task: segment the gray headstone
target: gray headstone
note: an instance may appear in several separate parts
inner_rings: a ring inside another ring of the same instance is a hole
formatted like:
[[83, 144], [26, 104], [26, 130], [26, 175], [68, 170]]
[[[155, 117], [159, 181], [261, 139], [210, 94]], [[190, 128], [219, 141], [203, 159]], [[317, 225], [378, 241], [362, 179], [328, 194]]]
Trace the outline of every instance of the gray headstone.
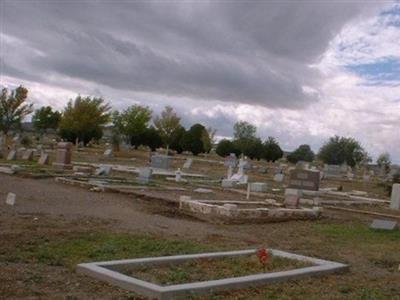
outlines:
[[112, 158], [113, 157], [113, 153], [112, 149], [107, 149], [105, 150], [103, 155], [108, 158]]
[[33, 150], [29, 149], [25, 151], [22, 157], [23, 160], [27, 160], [29, 161], [33, 160], [33, 154], [34, 154]]
[[139, 175], [137, 179], [140, 183], [144, 183], [148, 184], [151, 179], [152, 175], [152, 169], [150, 168], [142, 168], [140, 169], [139, 170]]
[[17, 154], [16, 150], [11, 150], [8, 154], [7, 159], [8, 161], [12, 160], [16, 160], [17, 156]]
[[49, 155], [46, 153], [42, 153], [38, 161], [38, 164], [41, 165], [45, 165], [49, 164]]
[[225, 158], [224, 165], [226, 167], [230, 167], [235, 168], [237, 166], [238, 162], [235, 154], [233, 153], [230, 154], [230, 155]]
[[251, 182], [253, 183], [249, 183], [249, 186], [250, 192], [259, 192], [263, 193], [267, 192], [268, 185], [266, 184], [268, 183], [256, 182]]
[[399, 210], [400, 208], [400, 184], [396, 183], [397, 184], [393, 184], [392, 188], [391, 199], [390, 208]]
[[237, 181], [232, 180], [228, 179], [223, 179], [221, 184], [223, 188], [231, 188], [235, 186]]
[[375, 229], [392, 230], [396, 229], [397, 223], [396, 221], [382, 220], [378, 219], [374, 219], [370, 226], [370, 228]]
[[172, 158], [171, 156], [163, 155], [156, 154], [151, 157], [151, 166], [152, 168], [163, 169], [169, 169], [172, 163]]
[[112, 167], [107, 165], [102, 165], [104, 166], [100, 166], [95, 172], [95, 175], [98, 176], [106, 176], [110, 175], [111, 171], [112, 171]]
[[320, 175], [319, 171], [294, 169], [290, 173], [289, 183], [288, 187], [291, 188], [296, 189], [307, 190], [318, 191], [319, 189], [320, 179]]

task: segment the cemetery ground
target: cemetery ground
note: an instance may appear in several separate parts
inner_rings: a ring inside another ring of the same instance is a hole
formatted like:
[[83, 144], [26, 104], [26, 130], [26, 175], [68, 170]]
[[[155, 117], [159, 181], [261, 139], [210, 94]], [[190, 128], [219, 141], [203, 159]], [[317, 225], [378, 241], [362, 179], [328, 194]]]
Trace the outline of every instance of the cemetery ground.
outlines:
[[[400, 299], [400, 231], [373, 230], [368, 227], [375, 216], [325, 208], [319, 220], [294, 221], [252, 224], [215, 224], [202, 221], [184, 214], [178, 209], [179, 196], [188, 195], [195, 199], [230, 199], [246, 201], [245, 189], [221, 189], [219, 183], [194, 179], [186, 183], [157, 177], [147, 186], [132, 183], [136, 175], [130, 173], [116, 172], [106, 178], [114, 178], [114, 185], [133, 185], [133, 189], [120, 189], [118, 193], [114, 191], [95, 192], [90, 188], [56, 182], [53, 177], [60, 176], [75, 180], [80, 177], [61, 173], [55, 173], [51, 166], [39, 166], [34, 162], [16, 161], [11, 163], [24, 165], [25, 170], [16, 175], [0, 174], [0, 270], [0, 298], [9, 299], [145, 299], [138, 295], [75, 272], [76, 265], [85, 262], [110, 260], [266, 247], [348, 264], [350, 268], [349, 272], [266, 285], [261, 287], [197, 296], [192, 299]], [[131, 151], [113, 158], [105, 158], [97, 151], [87, 149], [73, 154], [73, 160], [82, 164], [93, 163], [108, 163], [138, 167], [145, 166], [149, 159], [146, 151]], [[367, 191], [371, 198], [388, 199], [385, 188], [376, 182], [329, 180], [323, 182], [322, 187], [342, 186], [344, 191], [355, 190]], [[205, 174], [214, 179], [226, 175], [226, 168], [213, 157], [209, 162], [207, 158], [195, 158], [191, 172]], [[183, 282], [193, 277], [190, 267], [167, 270], [159, 280]], [[198, 280], [218, 276], [213, 263], [193, 266]], [[361, 205], [354, 209], [400, 216], [399, 211], [373, 205]], [[270, 187], [279, 189], [282, 185], [271, 180], [273, 175], [250, 172], [251, 181], [269, 182]], [[233, 260], [224, 262], [224, 275], [232, 275], [239, 262]], [[16, 205], [12, 206], [5, 205], [3, 200], [10, 191], [17, 195]], [[269, 192], [267, 198], [282, 200], [283, 190]], [[172, 169], [182, 166], [185, 156], [175, 156]], [[197, 188], [211, 189], [214, 193], [206, 194], [193, 192]], [[253, 193], [250, 200], [264, 200], [266, 196]], [[285, 269], [286, 262], [278, 262], [273, 270]], [[154, 271], [141, 276], [157, 277]], [[10, 163], [2, 159], [3, 164]]]

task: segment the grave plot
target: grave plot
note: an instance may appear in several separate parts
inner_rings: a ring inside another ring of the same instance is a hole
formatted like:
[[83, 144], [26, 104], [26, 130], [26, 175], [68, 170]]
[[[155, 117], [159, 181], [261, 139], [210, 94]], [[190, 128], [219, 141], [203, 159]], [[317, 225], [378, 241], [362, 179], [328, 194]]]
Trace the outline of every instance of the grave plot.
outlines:
[[[240, 289], [311, 276], [319, 276], [347, 270], [348, 266], [344, 264], [290, 253], [282, 251], [270, 249], [264, 251], [265, 256], [261, 258], [259, 250], [251, 249], [236, 251], [206, 253], [187, 255], [157, 257], [89, 263], [82, 263], [77, 266], [78, 272], [110, 283], [145, 296], [158, 299], [172, 299], [173, 297], [226, 290]], [[187, 273], [187, 277], [176, 277], [176, 271], [182, 270]], [[253, 260], [258, 256], [260, 262]]]
[[212, 200], [193, 200], [189, 197], [182, 196], [180, 200], [180, 210], [184, 213], [200, 219], [215, 223], [226, 223], [230, 224], [276, 222], [294, 220], [310, 220], [320, 218], [323, 209], [319, 207], [306, 208], [302, 207], [294, 208], [287, 208], [282, 204], [278, 204], [275, 200], [257, 201]]

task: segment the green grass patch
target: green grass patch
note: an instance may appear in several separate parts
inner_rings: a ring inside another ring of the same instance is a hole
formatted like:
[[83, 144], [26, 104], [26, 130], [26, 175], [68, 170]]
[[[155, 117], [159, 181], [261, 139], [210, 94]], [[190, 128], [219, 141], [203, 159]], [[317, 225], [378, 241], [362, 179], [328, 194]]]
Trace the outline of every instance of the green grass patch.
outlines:
[[42, 263], [48, 265], [65, 266], [73, 269], [78, 263], [94, 261], [110, 260], [157, 256], [171, 255], [202, 252], [210, 249], [210, 247], [193, 242], [173, 240], [161, 239], [149, 236], [144, 236], [124, 234], [104, 233], [88, 233], [73, 237], [63, 237], [52, 240], [44, 238], [38, 238], [18, 247], [18, 248], [6, 253], [1, 253], [0, 259], [15, 262], [29, 262]]
[[124, 270], [121, 271], [128, 275], [158, 284], [165, 285], [179, 284], [192, 282], [223, 279], [224, 278], [237, 277], [268, 272], [282, 271], [306, 267], [313, 265], [309, 263], [276, 256], [271, 257], [266, 265], [265, 270], [260, 263], [256, 254], [240, 256], [208, 259], [203, 258], [190, 260], [182, 263], [161, 265], [157, 266], [142, 266]]
[[320, 234], [339, 243], [355, 242], [365, 244], [400, 242], [400, 231], [396, 230], [395, 231], [377, 230], [370, 229], [368, 225], [360, 224], [336, 224], [316, 223], [313, 225], [316, 232]]

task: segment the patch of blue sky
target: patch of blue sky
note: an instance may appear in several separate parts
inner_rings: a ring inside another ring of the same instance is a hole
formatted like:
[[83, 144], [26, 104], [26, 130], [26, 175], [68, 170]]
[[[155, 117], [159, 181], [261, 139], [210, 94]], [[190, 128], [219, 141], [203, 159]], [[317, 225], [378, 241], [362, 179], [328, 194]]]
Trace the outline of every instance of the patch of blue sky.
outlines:
[[356, 74], [368, 80], [385, 82], [386, 81], [400, 81], [400, 58], [387, 58], [389, 59], [382, 60], [372, 63], [364, 64], [350, 65], [344, 66], [347, 70]]

